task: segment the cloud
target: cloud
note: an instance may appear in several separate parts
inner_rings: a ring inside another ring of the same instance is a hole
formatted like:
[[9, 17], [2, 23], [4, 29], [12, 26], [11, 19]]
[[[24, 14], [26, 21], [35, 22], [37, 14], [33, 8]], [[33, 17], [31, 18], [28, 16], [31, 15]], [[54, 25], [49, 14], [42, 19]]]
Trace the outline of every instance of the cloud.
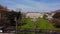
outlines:
[[[4, 5], [5, 5], [11, 9], [17, 10], [16, 9], [18, 8], [23, 10], [21, 11], [26, 11], [24, 12], [31, 11], [38, 11], [39, 13], [39, 11], [43, 12], [48, 11], [46, 12], [56, 10], [60, 9], [60, 2], [53, 2], [52, 4], [50, 0], [50, 3], [45, 2], [43, 1], [44, 2], [41, 1], [37, 2], [39, 1], [31, 0], [4, 0], [6, 1], [2, 1]], [[46, 1], [47, 1], [48, 0], [46, 0]], [[1, 4], [2, 4], [2, 3], [1, 2]]]

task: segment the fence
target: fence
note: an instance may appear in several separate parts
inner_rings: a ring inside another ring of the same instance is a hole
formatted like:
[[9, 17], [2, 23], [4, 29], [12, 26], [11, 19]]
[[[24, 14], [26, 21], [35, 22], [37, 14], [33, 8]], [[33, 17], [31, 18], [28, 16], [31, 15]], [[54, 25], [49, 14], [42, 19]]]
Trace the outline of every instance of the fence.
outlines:
[[28, 33], [32, 34], [30, 33], [39, 34], [60, 34], [60, 31], [58, 30], [28, 30], [24, 29], [26, 30], [22, 30], [18, 31], [21, 33], [19, 34], [23, 33], [24, 34], [30, 34]]

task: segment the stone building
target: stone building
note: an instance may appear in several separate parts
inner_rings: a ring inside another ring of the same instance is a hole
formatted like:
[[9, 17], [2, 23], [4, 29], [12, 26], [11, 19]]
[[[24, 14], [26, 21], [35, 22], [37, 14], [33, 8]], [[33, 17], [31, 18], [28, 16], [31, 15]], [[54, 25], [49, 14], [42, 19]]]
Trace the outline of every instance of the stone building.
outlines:
[[27, 12], [26, 14], [26, 18], [30, 17], [31, 18], [40, 18], [38, 17], [43, 18], [43, 14], [39, 12]]

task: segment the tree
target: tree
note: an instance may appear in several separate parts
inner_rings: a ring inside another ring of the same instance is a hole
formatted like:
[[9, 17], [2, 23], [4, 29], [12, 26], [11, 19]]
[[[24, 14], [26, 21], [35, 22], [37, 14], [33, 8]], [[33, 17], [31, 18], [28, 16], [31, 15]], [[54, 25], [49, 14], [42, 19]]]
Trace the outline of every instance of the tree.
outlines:
[[55, 18], [60, 19], [60, 12], [56, 12], [56, 14], [52, 17]]
[[21, 21], [21, 12], [16, 12], [12, 10], [13, 11], [11, 11], [8, 13], [7, 14], [8, 20], [10, 21], [10, 25], [15, 25], [16, 24], [15, 19], [16, 17], [18, 21], [19, 17]]
[[0, 6], [0, 16], [1, 14], [0, 19], [0, 25], [2, 26], [7, 24], [8, 23], [6, 15], [7, 12], [9, 11], [8, 8], [1, 5]]
[[46, 19], [47, 17], [46, 13], [45, 15], [44, 13], [43, 19]]
[[53, 18], [52, 22], [54, 23], [55, 27], [60, 28], [60, 12], [57, 12], [57, 10], [54, 16], [53, 14]]

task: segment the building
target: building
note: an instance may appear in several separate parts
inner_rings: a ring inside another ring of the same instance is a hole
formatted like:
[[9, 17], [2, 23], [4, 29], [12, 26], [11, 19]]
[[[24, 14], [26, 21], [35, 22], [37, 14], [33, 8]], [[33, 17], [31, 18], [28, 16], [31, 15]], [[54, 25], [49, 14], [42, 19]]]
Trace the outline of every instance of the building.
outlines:
[[26, 14], [26, 18], [29, 18], [27, 17], [32, 18], [40, 18], [38, 17], [43, 18], [43, 14], [39, 12], [27, 12]]

